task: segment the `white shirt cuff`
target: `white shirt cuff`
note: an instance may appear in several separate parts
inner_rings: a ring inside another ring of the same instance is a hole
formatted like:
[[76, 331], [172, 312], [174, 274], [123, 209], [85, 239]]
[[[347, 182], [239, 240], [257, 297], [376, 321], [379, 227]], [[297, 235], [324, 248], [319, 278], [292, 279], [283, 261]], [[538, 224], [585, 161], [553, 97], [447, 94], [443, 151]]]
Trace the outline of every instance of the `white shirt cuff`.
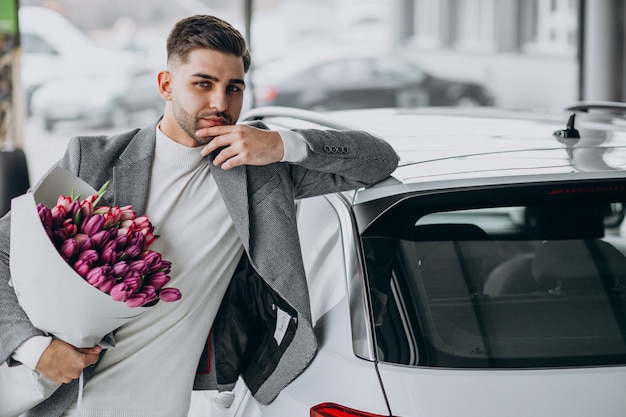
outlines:
[[20, 362], [33, 370], [35, 370], [41, 356], [52, 340], [52, 337], [44, 336], [35, 336], [23, 342], [12, 354], [13, 359]]
[[308, 153], [308, 146], [302, 135], [296, 132], [287, 130], [279, 130], [278, 132], [283, 141], [284, 149], [284, 155], [281, 162], [298, 162], [304, 160]]

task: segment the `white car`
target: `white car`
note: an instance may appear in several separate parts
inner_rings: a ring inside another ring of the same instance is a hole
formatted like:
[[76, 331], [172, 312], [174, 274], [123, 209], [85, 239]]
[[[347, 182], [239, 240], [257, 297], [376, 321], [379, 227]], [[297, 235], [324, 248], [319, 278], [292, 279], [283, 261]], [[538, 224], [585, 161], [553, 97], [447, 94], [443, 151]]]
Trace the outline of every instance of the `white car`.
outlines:
[[268, 405], [258, 405], [240, 381], [233, 393], [196, 393], [191, 416], [302, 417], [456, 416], [505, 417], [623, 417], [626, 413], [626, 228], [623, 222], [626, 205], [626, 123], [613, 112], [626, 110], [624, 105], [591, 104], [585, 102], [565, 113], [518, 113], [488, 109], [363, 110], [321, 115], [280, 108], [255, 109], [243, 118], [262, 119], [272, 127], [358, 127], [380, 135], [394, 145], [402, 160], [393, 177], [371, 188], [307, 199], [299, 202], [299, 229], [309, 283], [314, 326], [320, 349], [309, 367]]
[[[26, 96], [28, 114], [41, 117], [47, 130], [52, 130], [57, 122], [65, 120], [83, 120], [92, 125], [114, 125], [120, 115], [116, 113], [115, 103], [133, 84], [136, 75], [148, 73], [150, 69], [140, 53], [103, 47], [97, 44], [65, 17], [53, 10], [44, 7], [24, 6], [19, 8], [19, 20], [22, 51], [21, 76]], [[158, 89], [155, 80], [154, 89]]]

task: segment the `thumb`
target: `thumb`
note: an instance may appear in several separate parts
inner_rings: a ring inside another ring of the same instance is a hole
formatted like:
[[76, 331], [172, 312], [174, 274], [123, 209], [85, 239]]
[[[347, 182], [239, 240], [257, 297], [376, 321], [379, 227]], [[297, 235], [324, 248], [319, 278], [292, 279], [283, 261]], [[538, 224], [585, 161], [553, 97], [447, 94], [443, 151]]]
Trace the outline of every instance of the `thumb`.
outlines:
[[102, 350], [103, 349], [99, 346], [93, 346], [95, 347], [87, 348], [77, 348], [76, 350], [84, 354], [91, 355], [99, 355]]
[[84, 355], [87, 365], [91, 365], [96, 363], [97, 362], [99, 358], [99, 354], [101, 353], [102, 349], [99, 345], [91, 348], [78, 348], [77, 351]]

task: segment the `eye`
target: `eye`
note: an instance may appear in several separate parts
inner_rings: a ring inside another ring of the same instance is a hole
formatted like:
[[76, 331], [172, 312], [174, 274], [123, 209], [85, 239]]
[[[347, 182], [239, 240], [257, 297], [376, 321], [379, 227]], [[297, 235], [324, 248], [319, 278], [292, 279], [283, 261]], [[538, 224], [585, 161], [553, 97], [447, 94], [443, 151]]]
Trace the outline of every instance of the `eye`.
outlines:
[[211, 82], [207, 81], [200, 81], [196, 82], [196, 85], [203, 88], [207, 88], [211, 86]]
[[242, 91], [243, 90], [240, 86], [236, 85], [230, 85], [227, 87], [227, 91], [233, 93], [238, 93]]

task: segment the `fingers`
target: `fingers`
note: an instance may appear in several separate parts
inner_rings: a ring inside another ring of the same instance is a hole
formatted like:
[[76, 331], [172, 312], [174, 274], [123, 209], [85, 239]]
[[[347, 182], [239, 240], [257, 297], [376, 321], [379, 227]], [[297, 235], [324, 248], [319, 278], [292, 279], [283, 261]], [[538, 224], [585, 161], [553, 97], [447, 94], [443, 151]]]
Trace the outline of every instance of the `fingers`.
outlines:
[[213, 162], [216, 166], [220, 166], [222, 169], [227, 170], [235, 167], [244, 164], [245, 158], [245, 154], [243, 150], [236, 149], [236, 144], [232, 144], [223, 148], [215, 157]]
[[36, 367], [37, 371], [52, 381], [58, 383], [68, 383], [79, 377], [84, 368], [94, 364], [98, 361], [99, 355], [102, 349], [98, 346], [91, 348], [77, 348], [60, 340], [54, 339], [43, 353]]
[[223, 138], [224, 135], [228, 135], [232, 133], [236, 125], [229, 125], [225, 126], [217, 126], [199, 129], [196, 133], [196, 136], [200, 138], [209, 138], [210, 140], [207, 145], [205, 145], [201, 151], [201, 155], [205, 156], [213, 152], [222, 146], [226, 146], [226, 142]]
[[205, 156], [213, 152], [218, 151], [214, 159], [214, 164], [226, 170], [242, 165], [265, 165], [280, 161], [284, 154], [284, 147], [281, 136], [275, 131], [264, 130], [242, 125], [231, 125], [227, 126], [218, 126], [201, 129], [196, 133], [199, 137], [211, 137], [210, 142], [202, 148], [201, 154]]

